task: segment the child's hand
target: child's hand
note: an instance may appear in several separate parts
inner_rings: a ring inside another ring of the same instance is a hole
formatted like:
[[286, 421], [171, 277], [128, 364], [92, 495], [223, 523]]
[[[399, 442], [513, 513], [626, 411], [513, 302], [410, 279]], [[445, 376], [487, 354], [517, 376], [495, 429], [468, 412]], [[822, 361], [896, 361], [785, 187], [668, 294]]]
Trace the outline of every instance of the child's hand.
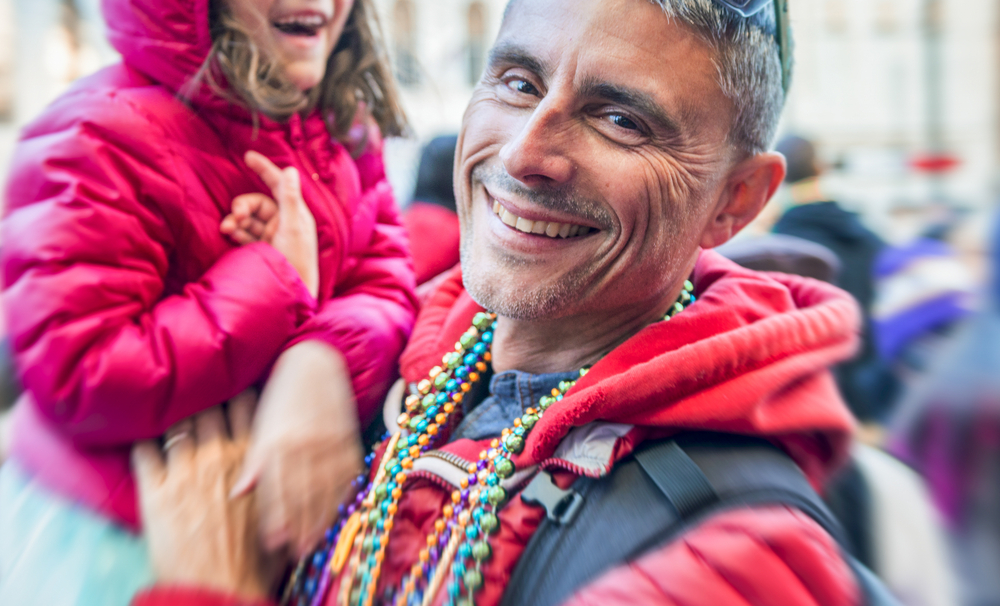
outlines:
[[349, 496], [350, 484], [362, 469], [362, 453], [355, 400], [346, 364], [339, 352], [320, 342], [304, 341], [291, 347], [280, 356], [262, 394], [241, 476], [233, 490], [235, 494], [245, 494], [255, 487], [264, 546], [273, 551], [287, 544], [299, 555], [304, 555], [317, 544], [333, 520], [337, 507]]
[[242, 245], [260, 241], [271, 243], [278, 226], [278, 205], [274, 200], [264, 194], [255, 192], [238, 196], [233, 200], [231, 207], [231, 213], [224, 218], [220, 225], [220, 231]]
[[[248, 167], [258, 174], [264, 182], [272, 191], [273, 199], [263, 194], [248, 194], [234, 198], [232, 214], [223, 219], [220, 229], [238, 241], [243, 235], [254, 238], [240, 244], [262, 240], [269, 243], [284, 256], [295, 269], [313, 297], [317, 297], [319, 282], [318, 255], [318, 240], [315, 219], [302, 197], [299, 172], [293, 167], [281, 169], [260, 153], [249, 150], [244, 157]], [[241, 235], [237, 235], [244, 220], [248, 229]], [[232, 233], [228, 234], [227, 229], [231, 229]]]

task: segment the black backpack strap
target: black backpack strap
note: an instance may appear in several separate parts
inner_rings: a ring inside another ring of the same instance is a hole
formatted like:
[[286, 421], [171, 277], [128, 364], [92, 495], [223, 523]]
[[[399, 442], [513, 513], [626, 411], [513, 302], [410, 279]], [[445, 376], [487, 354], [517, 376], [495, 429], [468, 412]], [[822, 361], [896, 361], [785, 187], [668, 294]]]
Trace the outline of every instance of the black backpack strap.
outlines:
[[[544, 497], [551, 503], [558, 503], [556, 511], [544, 520], [533, 535], [512, 574], [501, 602], [505, 606], [557, 606], [574, 591], [606, 569], [632, 558], [635, 551], [648, 542], [657, 542], [660, 534], [673, 527], [678, 519], [674, 509], [632, 458], [616, 466], [613, 473], [601, 480], [582, 477], [576, 480], [564, 497], [556, 499], [550, 475], [541, 471], [532, 482], [545, 483], [529, 492], [528, 500], [542, 505]], [[558, 514], [571, 502], [581, 503], [570, 520]]]
[[[551, 487], [551, 479], [544, 471], [531, 482], [548, 482], [529, 491], [526, 501], [560, 503], [560, 511], [573, 502], [573, 516], [549, 515], [532, 536], [507, 585], [501, 606], [532, 604], [538, 606], [556, 606], [608, 569], [635, 559], [654, 548], [668, 543], [680, 534], [710, 516], [729, 509], [782, 503], [805, 511], [838, 540], [843, 540], [839, 524], [810, 486], [802, 472], [788, 456], [765, 440], [731, 435], [695, 433], [643, 445], [634, 455], [620, 462], [607, 477], [596, 479], [580, 477], [568, 492]], [[532, 494], [545, 496], [532, 501]]]
[[661, 442], [650, 448], [635, 453], [635, 458], [643, 470], [656, 486], [668, 499], [683, 520], [718, 501], [717, 493], [697, 464], [688, 456], [674, 440]]
[[[698, 524], [707, 517], [729, 509], [782, 504], [801, 510], [812, 518], [841, 545], [851, 551], [848, 541], [839, 521], [816, 492], [796, 463], [778, 447], [762, 439], [746, 436], [712, 433], [691, 433], [681, 435], [668, 442], [655, 442], [638, 451], [635, 456], [644, 471], [652, 476], [662, 473], [664, 467], [651, 465], [649, 461], [661, 456], [668, 449], [671, 458], [687, 457], [690, 465], [699, 472], [714, 492], [716, 498], [698, 511], [692, 511], [684, 516], [687, 527]], [[663, 494], [672, 501], [678, 499], [670, 494], [684, 489], [678, 484], [679, 476], [663, 476], [656, 481], [657, 485], [667, 487]], [[677, 448], [668, 448], [669, 442], [674, 442]]]

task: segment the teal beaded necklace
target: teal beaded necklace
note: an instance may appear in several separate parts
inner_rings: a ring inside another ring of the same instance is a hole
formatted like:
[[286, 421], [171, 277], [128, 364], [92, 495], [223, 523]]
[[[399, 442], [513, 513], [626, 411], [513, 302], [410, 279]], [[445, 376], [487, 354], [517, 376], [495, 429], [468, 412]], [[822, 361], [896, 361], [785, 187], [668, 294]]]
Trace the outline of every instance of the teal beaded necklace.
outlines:
[[[400, 431], [383, 441], [384, 451], [371, 483], [358, 493], [355, 502], [342, 510], [322, 549], [299, 564], [283, 603], [298, 606], [320, 606], [335, 575], [341, 575], [341, 587], [335, 603], [339, 606], [374, 606], [382, 565], [402, 490], [415, 460], [432, 449], [456, 408], [489, 367], [496, 314], [477, 313], [470, 327], [425, 380], [418, 382], [404, 402], [405, 408], [397, 420]], [[482, 565], [493, 555], [488, 538], [500, 529], [498, 513], [508, 496], [501, 482], [515, 474], [514, 456], [522, 452], [529, 433], [548, 408], [560, 401], [577, 381], [562, 381], [550, 394], [542, 397], [536, 408], [529, 408], [479, 455], [479, 461], [467, 467], [468, 475], [452, 493], [416, 561], [392, 593], [379, 602], [401, 606], [429, 606], [450, 572], [446, 605], [452, 606], [475, 606], [475, 594], [483, 585]], [[693, 284], [687, 279], [679, 297], [662, 319], [669, 320], [695, 301]], [[580, 378], [586, 375], [589, 368], [579, 370]], [[365, 460], [374, 461], [374, 453]]]

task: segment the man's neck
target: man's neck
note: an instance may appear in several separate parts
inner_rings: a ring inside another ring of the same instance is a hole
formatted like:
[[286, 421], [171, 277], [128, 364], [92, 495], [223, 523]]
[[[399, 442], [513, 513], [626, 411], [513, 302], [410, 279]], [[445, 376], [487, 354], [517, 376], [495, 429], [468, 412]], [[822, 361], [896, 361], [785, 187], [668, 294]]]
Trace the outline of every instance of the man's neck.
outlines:
[[554, 320], [529, 321], [498, 317], [492, 348], [492, 365], [495, 372], [518, 370], [535, 374], [572, 371], [594, 364], [609, 352], [648, 325], [661, 320], [666, 310], [673, 304], [680, 292], [680, 286], [671, 295], [644, 304], [638, 303], [620, 311]]

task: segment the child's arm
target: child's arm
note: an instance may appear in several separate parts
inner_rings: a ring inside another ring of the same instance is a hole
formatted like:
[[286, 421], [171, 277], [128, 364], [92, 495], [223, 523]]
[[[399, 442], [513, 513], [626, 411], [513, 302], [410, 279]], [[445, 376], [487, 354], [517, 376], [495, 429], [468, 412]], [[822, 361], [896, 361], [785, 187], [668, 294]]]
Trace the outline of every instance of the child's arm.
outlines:
[[176, 215], [189, 209], [182, 184], [193, 176], [178, 173], [168, 137], [138, 109], [121, 101], [119, 111], [67, 102], [62, 125], [27, 132], [15, 158], [7, 194], [8, 212], [2, 226], [2, 264], [5, 308], [17, 365], [26, 388], [31, 392], [40, 411], [77, 443], [89, 445], [121, 444], [159, 435], [172, 423], [225, 400], [257, 381], [316, 305], [294, 266], [274, 247], [261, 243], [226, 251], [196, 282], [188, 283], [179, 294], [163, 297], [169, 263], [187, 253], [187, 243], [174, 241], [179, 232], [187, 238], [199, 237], [178, 228], [178, 223], [202, 219]]
[[[321, 304], [313, 320], [305, 324], [290, 344], [311, 339], [320, 340], [336, 348], [345, 356], [362, 420], [367, 422], [377, 409], [395, 374], [396, 362], [412, 326], [415, 309], [413, 269], [406, 238], [376, 149], [359, 158], [362, 169], [367, 168], [370, 176], [369, 186], [364, 193], [378, 209], [372, 239], [352, 271], [337, 284], [337, 294]], [[278, 225], [277, 204], [266, 195], [253, 193], [237, 197], [233, 202], [231, 214], [223, 219], [219, 229], [238, 243], [268, 242]]]
[[351, 377], [362, 425], [366, 425], [381, 408], [382, 400], [398, 373], [398, 358], [411, 332], [417, 308], [415, 293], [415, 279], [407, 236], [401, 224], [391, 188], [385, 176], [381, 146], [376, 130], [370, 138], [369, 149], [356, 161], [362, 177], [364, 203], [377, 207], [376, 223], [366, 249], [353, 260], [353, 269], [339, 276], [333, 297], [322, 302], [314, 316], [300, 327], [291, 343], [309, 339], [318, 339], [334, 347], [344, 355]]
[[[378, 155], [366, 154], [358, 162], [378, 162], [373, 166], [358, 166], [368, 179], [361, 204], [376, 209], [371, 239], [361, 255], [346, 262], [355, 268], [339, 280], [333, 297], [323, 301], [313, 322], [306, 322], [281, 356], [263, 393], [246, 462], [236, 489], [240, 494], [256, 485], [264, 544], [271, 550], [288, 543], [300, 554], [305, 553], [320, 539], [358, 466], [357, 428], [359, 410], [363, 420], [370, 419], [396, 372], [397, 359], [412, 326], [415, 307], [413, 296], [413, 274], [406, 243]], [[272, 202], [264, 197], [236, 199], [233, 214], [225, 218], [219, 228], [239, 242], [258, 241], [272, 229]]]

